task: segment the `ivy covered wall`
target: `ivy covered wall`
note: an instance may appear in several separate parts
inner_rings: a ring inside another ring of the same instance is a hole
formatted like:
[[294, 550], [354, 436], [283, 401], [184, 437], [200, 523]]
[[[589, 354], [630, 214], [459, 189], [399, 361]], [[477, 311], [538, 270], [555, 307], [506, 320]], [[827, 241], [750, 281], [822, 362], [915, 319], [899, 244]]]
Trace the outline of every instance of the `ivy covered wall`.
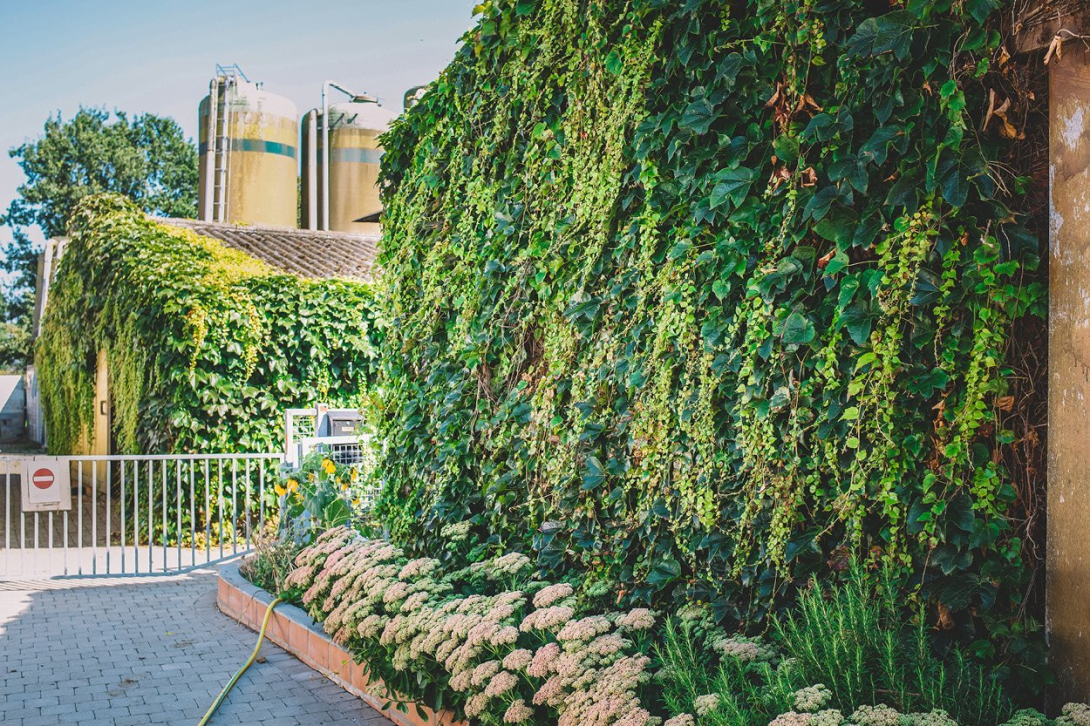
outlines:
[[997, 0], [738, 0], [488, 0], [453, 63], [386, 137], [383, 309], [390, 326], [382, 377], [384, 508], [394, 537], [414, 550], [443, 556], [442, 526], [468, 519], [481, 545], [531, 550], [553, 574], [578, 571], [624, 598], [664, 603], [681, 596], [708, 600], [721, 618], [753, 624], [812, 576], [840, 571], [853, 556], [899, 568], [918, 585], [937, 635], [972, 641], [975, 654], [1039, 672], [1034, 608], [1040, 448], [1039, 368], [1027, 373], [1012, 340], [1040, 351], [1044, 297], [1032, 208], [1032, 79], [1003, 47], [1004, 5]]
[[151, 220], [120, 196], [104, 195], [82, 201], [70, 218], [70, 239], [53, 284], [36, 352], [49, 445], [54, 453], [71, 453], [87, 440], [94, 414], [96, 360], [99, 349], [106, 353], [113, 406], [114, 449], [116, 453], [227, 452], [265, 452], [283, 449], [283, 409], [320, 402], [357, 407], [368, 389], [378, 345], [369, 285], [341, 280], [309, 280], [281, 272], [220, 242]]

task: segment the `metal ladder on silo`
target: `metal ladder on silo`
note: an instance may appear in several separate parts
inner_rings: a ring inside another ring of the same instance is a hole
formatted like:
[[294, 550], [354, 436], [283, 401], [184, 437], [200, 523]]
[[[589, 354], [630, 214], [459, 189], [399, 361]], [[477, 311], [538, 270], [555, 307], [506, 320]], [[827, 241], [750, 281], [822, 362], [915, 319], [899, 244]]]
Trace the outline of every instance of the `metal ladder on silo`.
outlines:
[[[215, 125], [215, 140], [212, 221], [227, 222], [229, 218], [230, 160], [232, 148], [232, 138], [233, 104], [230, 96], [235, 90], [235, 79], [225, 76], [219, 87], [219, 98], [211, 99], [217, 114]], [[221, 107], [223, 112], [219, 113]]]

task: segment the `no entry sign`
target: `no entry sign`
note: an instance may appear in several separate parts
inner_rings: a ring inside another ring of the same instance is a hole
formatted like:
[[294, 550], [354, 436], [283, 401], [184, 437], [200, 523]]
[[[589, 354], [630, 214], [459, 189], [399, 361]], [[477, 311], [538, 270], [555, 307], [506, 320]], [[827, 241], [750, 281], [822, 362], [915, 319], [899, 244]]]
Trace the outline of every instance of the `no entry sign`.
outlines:
[[24, 511], [58, 511], [71, 509], [70, 462], [57, 457], [32, 457], [24, 461], [22, 472], [22, 502]]
[[54, 485], [56, 480], [53, 471], [48, 468], [38, 468], [33, 474], [31, 478], [32, 484], [37, 488], [43, 490], [50, 490]]

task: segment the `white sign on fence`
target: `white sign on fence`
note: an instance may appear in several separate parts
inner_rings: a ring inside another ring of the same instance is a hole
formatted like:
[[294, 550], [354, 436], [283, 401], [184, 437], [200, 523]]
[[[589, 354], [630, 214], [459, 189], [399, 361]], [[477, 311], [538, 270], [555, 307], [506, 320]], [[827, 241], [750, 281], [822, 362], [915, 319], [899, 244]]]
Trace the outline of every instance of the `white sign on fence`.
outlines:
[[33, 457], [25, 460], [22, 469], [22, 511], [59, 511], [71, 509], [70, 463], [57, 457]]

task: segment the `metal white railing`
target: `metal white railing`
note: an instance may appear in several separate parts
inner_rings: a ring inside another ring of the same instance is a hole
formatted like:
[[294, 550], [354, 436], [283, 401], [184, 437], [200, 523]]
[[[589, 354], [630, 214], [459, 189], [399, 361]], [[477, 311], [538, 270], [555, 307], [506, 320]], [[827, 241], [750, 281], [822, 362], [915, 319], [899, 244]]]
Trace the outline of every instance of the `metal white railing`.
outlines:
[[256, 536], [278, 511], [279, 501], [274, 491], [284, 457], [278, 454], [216, 454], [59, 457], [68, 464], [73, 488], [70, 511], [22, 511], [21, 483], [24, 457], [0, 456], [0, 546], [0, 579], [33, 578], [80, 575], [149, 575], [183, 571], [249, 551]]

